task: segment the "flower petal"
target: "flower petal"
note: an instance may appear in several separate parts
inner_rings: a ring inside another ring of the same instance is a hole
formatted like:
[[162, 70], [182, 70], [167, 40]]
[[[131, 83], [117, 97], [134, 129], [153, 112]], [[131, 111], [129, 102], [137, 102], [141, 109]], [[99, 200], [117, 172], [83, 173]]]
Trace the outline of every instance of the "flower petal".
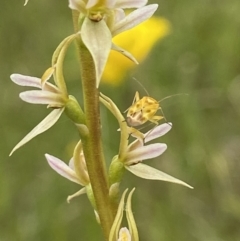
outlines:
[[151, 130], [144, 134], [145, 139], [144, 140], [145, 144], [146, 143], [152, 140], [162, 136], [164, 135], [171, 130], [172, 126], [172, 123], [168, 122], [170, 123], [165, 123], [157, 126], [155, 127]]
[[139, 162], [143, 160], [154, 158], [160, 155], [167, 149], [167, 145], [162, 143], [156, 143], [140, 147], [134, 150], [127, 153], [124, 162], [126, 167], [126, 165], [128, 166]]
[[23, 101], [34, 104], [47, 104], [51, 106], [52, 107], [60, 107], [64, 106], [65, 101], [61, 94], [58, 94], [47, 91], [37, 90], [30, 90], [32, 91], [27, 91], [20, 93], [20, 97]]
[[112, 31], [112, 35], [114, 36], [122, 32], [132, 28], [144, 21], [151, 17], [156, 10], [158, 6], [158, 4], [152, 4], [138, 9], [132, 12], [128, 15], [122, 20], [115, 24], [115, 25]]
[[85, 18], [81, 29], [81, 33], [82, 39], [84, 43], [90, 52], [93, 58], [95, 64], [97, 85], [96, 87], [98, 87], [104, 68], [106, 64], [111, 47], [111, 41], [112, 37], [110, 31], [105, 22], [105, 21], [94, 22], [87, 18]]
[[75, 171], [74, 162], [74, 161], [73, 157], [72, 157], [69, 162], [68, 166], [74, 171]]
[[82, 0], [69, 0], [69, 8], [76, 10], [82, 13], [86, 13], [86, 5], [84, 1]]
[[86, 193], [86, 188], [85, 187], [81, 189], [77, 192], [72, 195], [69, 195], [67, 199], [67, 201], [69, 204], [71, 200], [76, 197]]
[[123, 216], [124, 206], [124, 201], [126, 194], [128, 190], [127, 188], [123, 193], [121, 199], [119, 203], [117, 212], [113, 223], [109, 234], [109, 241], [116, 241], [118, 238], [118, 231], [119, 231]]
[[40, 78], [34, 77], [18, 74], [12, 74], [10, 77], [13, 82], [18, 85], [22, 86], [37, 87], [37, 88], [41, 89], [41, 80]]
[[125, 18], [126, 15], [125, 14], [124, 10], [120, 8], [115, 9], [113, 10], [114, 12], [114, 24], [115, 24]]
[[139, 241], [139, 237], [137, 228], [135, 220], [133, 215], [131, 202], [133, 191], [134, 193], [135, 189], [134, 187], [130, 193], [129, 193], [126, 204], [126, 216], [128, 224], [129, 229], [133, 240], [135, 241]]
[[59, 174], [64, 177], [68, 179], [73, 182], [80, 184], [81, 184], [78, 179], [77, 175], [76, 174], [66, 163], [55, 157], [51, 155], [47, 154], [45, 154], [46, 160], [47, 158], [48, 163], [51, 167], [54, 170]]
[[[86, 9], [88, 9], [93, 7], [100, 1], [98, 0], [88, 0], [87, 2]], [[103, 2], [103, 1], [102, 0], [102, 2]]]
[[147, 0], [130, 0], [132, 1], [126, 0], [117, 0], [116, 5], [115, 3], [115, 8], [123, 8], [121, 9], [130, 8], [138, 8], [142, 7], [147, 4]]
[[26, 6], [29, 0], [25, 0], [24, 6]]
[[38, 135], [44, 132], [53, 126], [57, 121], [60, 117], [62, 113], [64, 110], [64, 108], [59, 108], [61, 109], [55, 109], [42, 121], [29, 133], [14, 147], [9, 156], [11, 156], [13, 153], [15, 151], [25, 144]]
[[130, 166], [125, 166], [126, 169], [131, 172], [135, 175], [141, 178], [145, 179], [154, 180], [158, 180], [170, 182], [186, 186], [187, 187], [193, 189], [193, 187], [192, 187], [186, 183], [167, 174], [149, 166], [141, 163], [138, 164]]
[[112, 50], [118, 51], [119, 52], [132, 61], [136, 64], [139, 64], [137, 60], [136, 60], [132, 54], [118, 46], [112, 43]]

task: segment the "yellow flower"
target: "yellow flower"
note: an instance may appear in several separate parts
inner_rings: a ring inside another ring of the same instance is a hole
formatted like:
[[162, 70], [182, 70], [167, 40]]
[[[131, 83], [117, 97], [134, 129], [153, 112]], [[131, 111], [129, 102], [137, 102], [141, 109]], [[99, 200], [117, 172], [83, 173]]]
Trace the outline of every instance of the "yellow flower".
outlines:
[[[114, 37], [113, 41], [115, 44], [128, 51], [141, 63], [149, 53], [153, 46], [156, 42], [164, 37], [169, 34], [170, 30], [170, 25], [169, 21], [163, 18], [153, 17], [148, 20], [132, 29], [124, 32]], [[137, 65], [131, 61], [124, 56], [115, 51], [111, 51], [109, 56], [108, 61], [103, 74], [102, 81], [114, 85], [118, 85], [123, 79], [128, 71], [134, 68]]]

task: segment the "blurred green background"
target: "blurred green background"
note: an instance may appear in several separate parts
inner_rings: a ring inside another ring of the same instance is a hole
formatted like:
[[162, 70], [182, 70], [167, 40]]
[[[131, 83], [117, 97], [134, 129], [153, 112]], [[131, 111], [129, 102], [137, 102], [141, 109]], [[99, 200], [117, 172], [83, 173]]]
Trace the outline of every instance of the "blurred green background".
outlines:
[[[145, 181], [127, 173], [122, 187], [137, 187], [133, 200], [133, 208], [142, 241], [236, 241], [240, 240], [240, 126], [239, 122], [240, 108], [240, 0], [212, 0], [162, 0], [156, 15], [166, 17], [172, 23], [172, 33], [156, 45], [148, 57], [140, 66], [130, 73], [122, 84], [117, 87], [101, 84], [101, 91], [112, 97], [123, 111], [129, 106], [137, 89], [144, 95], [143, 89], [131, 78], [136, 77], [154, 98], [158, 99], [177, 93], [188, 93], [188, 96], [172, 97], [161, 104], [168, 121], [173, 122], [173, 130], [160, 140], [168, 144], [168, 150], [158, 158], [148, 161], [149, 164], [191, 184], [196, 189], [192, 190], [177, 185], [154, 181]], [[72, 33], [71, 13], [67, 6], [68, 1], [44, 0], [39, 1], [31, 0], [27, 6], [23, 8], [23, 1], [10, 0], [1, 2], [0, 15], [0, 79], [1, 83], [0, 94], [0, 134], [0, 241], [7, 241], [48, 241], [103, 240], [102, 235], [86, 196], [75, 199], [68, 205], [65, 197], [77, 191], [80, 187], [63, 178], [50, 169], [44, 157], [44, 153], [49, 153], [67, 161], [69, 160], [78, 137], [73, 125], [65, 116], [49, 131], [39, 136], [8, 158], [8, 155], [16, 143], [47, 115], [48, 111], [44, 106], [34, 106], [21, 101], [17, 95], [25, 88], [14, 85], [9, 78], [11, 73], [19, 73], [36, 76], [41, 76], [44, 70], [49, 67], [52, 53], [63, 38]], [[117, 123], [108, 112], [102, 107], [103, 131], [104, 145], [108, 162], [117, 151], [118, 138]], [[73, 45], [68, 54], [65, 66], [69, 92], [81, 100], [78, 64]]]

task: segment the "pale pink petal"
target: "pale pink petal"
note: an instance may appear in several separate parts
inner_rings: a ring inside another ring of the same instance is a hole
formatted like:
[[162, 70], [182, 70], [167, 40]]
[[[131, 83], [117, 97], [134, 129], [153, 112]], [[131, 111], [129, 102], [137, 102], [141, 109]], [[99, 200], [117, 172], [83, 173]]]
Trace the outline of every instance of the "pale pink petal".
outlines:
[[61, 107], [64, 106], [65, 102], [64, 99], [61, 94], [58, 94], [47, 91], [35, 90], [30, 90], [32, 91], [27, 91], [20, 93], [20, 97], [23, 101], [34, 104], [47, 104], [51, 106], [57, 107]]
[[164, 135], [171, 130], [172, 126], [172, 123], [165, 123], [160, 125], [159, 125], [155, 127], [151, 130], [144, 134], [145, 139], [144, 140], [145, 144], [146, 143], [152, 140], [160, 137]]
[[[129, 8], [139, 8], [145, 6], [147, 4], [147, 0], [117, 0], [115, 6], [115, 8], [120, 8], [124, 9]], [[112, 0], [108, 0], [110, 1]]]
[[81, 184], [78, 179], [76, 173], [65, 163], [59, 159], [55, 157], [48, 154], [45, 154], [46, 160], [47, 158], [48, 163], [51, 167], [54, 170], [59, 174], [64, 177], [68, 179], [73, 182], [80, 184]]
[[40, 88], [41, 90], [41, 79], [36, 77], [27, 76], [19, 74], [12, 74], [10, 77], [13, 82], [18, 85], [22, 86], [26, 86]]
[[143, 160], [148, 159], [154, 158], [160, 155], [167, 149], [167, 144], [155, 143], [149, 145], [140, 147], [134, 150], [127, 153], [126, 158], [124, 162], [127, 165], [131, 165], [138, 162]]
[[74, 159], [72, 157], [69, 162], [69, 166], [74, 172], [75, 170], [74, 163]]
[[146, 20], [150, 18], [156, 10], [158, 6], [157, 4], [151, 4], [138, 9], [132, 12], [128, 15], [122, 20], [115, 24], [115, 25], [112, 31], [112, 35], [114, 36], [122, 32], [130, 29], [141, 23]]
[[96, 76], [97, 84], [96, 82], [96, 87], [98, 88], [102, 74], [108, 58], [111, 47], [111, 41], [112, 37], [110, 31], [105, 22], [106, 21], [94, 22], [87, 18], [85, 18], [81, 29], [81, 33], [82, 39], [84, 43], [90, 52], [93, 58], [95, 64]]
[[167, 174], [149, 166], [141, 163], [138, 164], [130, 166], [125, 166], [126, 169], [131, 172], [135, 175], [141, 178], [145, 179], [154, 180], [158, 180], [170, 182], [178, 184], [183, 185], [192, 189], [194, 187], [192, 187], [186, 183]]
[[9, 156], [11, 156], [13, 153], [15, 151], [25, 144], [38, 135], [44, 132], [53, 126], [57, 121], [60, 117], [62, 113], [64, 110], [64, 108], [60, 108], [62, 109], [55, 109], [42, 121], [29, 133], [14, 147]]
[[76, 10], [77, 10], [82, 13], [86, 13], [86, 5], [85, 1], [81, 0], [69, 0], [69, 8]]

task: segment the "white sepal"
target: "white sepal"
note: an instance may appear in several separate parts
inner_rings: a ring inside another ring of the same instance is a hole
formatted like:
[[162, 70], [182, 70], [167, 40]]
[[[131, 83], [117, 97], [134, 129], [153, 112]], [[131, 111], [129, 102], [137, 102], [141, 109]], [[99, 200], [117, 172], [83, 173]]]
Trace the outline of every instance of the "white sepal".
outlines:
[[59, 108], [61, 109], [55, 109], [45, 118], [29, 133], [14, 147], [9, 156], [11, 156], [13, 153], [15, 151], [25, 144], [38, 135], [44, 132], [53, 126], [57, 121], [60, 117], [64, 110], [64, 108]]
[[131, 172], [135, 175], [141, 178], [145, 179], [154, 180], [158, 180], [175, 183], [178, 184], [183, 185], [189, 188], [193, 189], [193, 187], [184, 182], [169, 175], [161, 171], [147, 165], [140, 163], [135, 165], [129, 166], [125, 166], [126, 169]]
[[85, 18], [81, 30], [81, 34], [82, 40], [90, 52], [93, 58], [95, 66], [96, 76], [96, 87], [98, 88], [102, 74], [108, 58], [111, 47], [111, 42], [112, 38], [111, 33], [105, 22], [106, 21], [102, 21], [96, 22], [92, 21], [88, 18]]
[[114, 36], [122, 32], [130, 29], [134, 27], [144, 21], [150, 18], [156, 10], [158, 8], [158, 4], [151, 4], [138, 9], [132, 12], [123, 19], [117, 23], [115, 25], [113, 29], [112, 30], [112, 35]]

